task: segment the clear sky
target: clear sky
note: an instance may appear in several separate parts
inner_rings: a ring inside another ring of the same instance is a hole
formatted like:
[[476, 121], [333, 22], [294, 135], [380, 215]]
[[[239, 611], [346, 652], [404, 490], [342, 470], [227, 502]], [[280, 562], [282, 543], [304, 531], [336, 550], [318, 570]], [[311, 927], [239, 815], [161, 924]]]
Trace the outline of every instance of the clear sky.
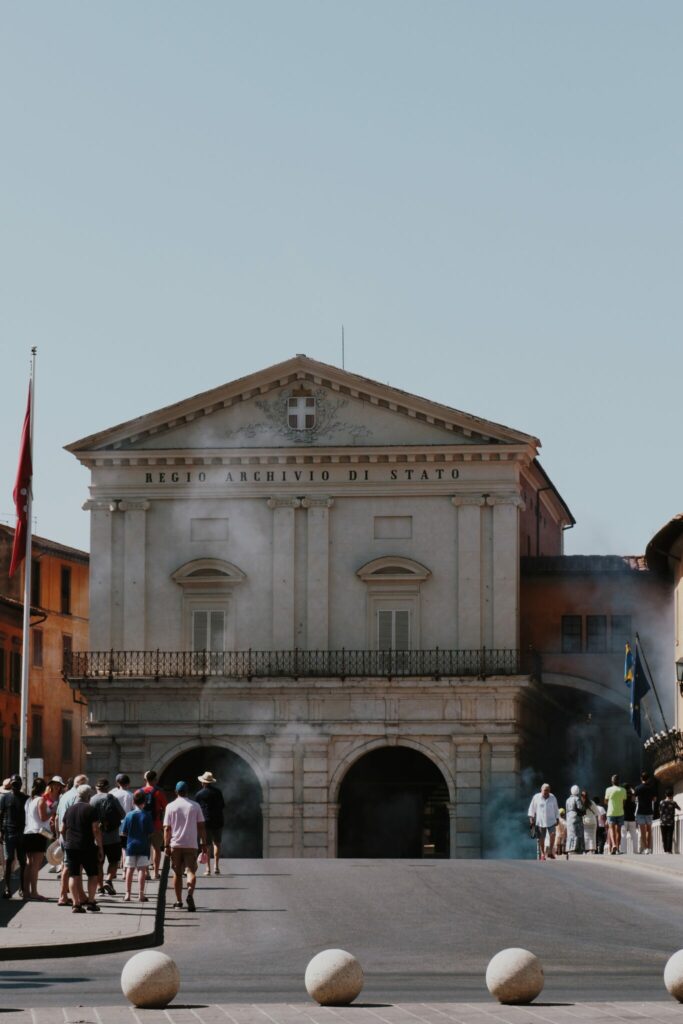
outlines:
[[683, 7], [679, 0], [554, 3], [483, 0], [283, 0], [18, 3], [2, 0], [0, 11], [0, 368], [1, 380], [0, 519], [8, 521], [32, 344], [38, 347], [34, 505], [39, 533], [65, 543], [88, 547], [87, 473], [61, 445], [299, 353], [340, 364], [340, 323], [346, 326], [346, 368], [540, 436], [542, 462], [579, 520], [566, 539], [570, 553], [641, 553], [651, 534], [682, 507], [681, 464], [683, 134], [681, 130]]

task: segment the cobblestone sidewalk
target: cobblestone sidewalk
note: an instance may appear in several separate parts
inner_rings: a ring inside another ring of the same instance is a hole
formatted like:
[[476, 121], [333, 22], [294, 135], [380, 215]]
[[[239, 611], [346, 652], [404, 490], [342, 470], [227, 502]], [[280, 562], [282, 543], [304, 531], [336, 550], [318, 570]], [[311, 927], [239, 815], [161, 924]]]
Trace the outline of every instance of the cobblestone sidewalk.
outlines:
[[528, 1006], [501, 1006], [492, 1001], [484, 1003], [436, 1003], [358, 1004], [343, 1008], [321, 1008], [312, 1003], [300, 1004], [235, 1004], [209, 1005], [180, 1003], [165, 1010], [137, 1010], [129, 1006], [45, 1008], [13, 1011], [9, 1008], [0, 1010], [2, 1024], [571, 1024], [582, 1021], [598, 1024], [612, 1022], [671, 1024], [681, 1020], [681, 1007], [672, 1000], [645, 1002], [599, 1003], [539, 1003]]

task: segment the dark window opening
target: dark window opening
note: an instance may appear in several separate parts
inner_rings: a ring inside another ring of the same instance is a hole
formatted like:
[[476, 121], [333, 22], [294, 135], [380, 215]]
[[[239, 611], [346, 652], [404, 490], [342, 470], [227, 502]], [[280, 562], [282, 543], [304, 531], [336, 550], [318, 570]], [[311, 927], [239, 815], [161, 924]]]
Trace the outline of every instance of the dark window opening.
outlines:
[[38, 606], [41, 606], [41, 565], [40, 561], [33, 559], [32, 564], [31, 589], [31, 603]]
[[10, 691], [14, 693], [21, 693], [22, 664], [22, 656], [20, 651], [11, 651], [9, 659], [9, 673]]
[[29, 748], [31, 757], [39, 758], [43, 756], [43, 717], [42, 712], [33, 711], [31, 715], [31, 738]]
[[581, 616], [573, 615], [564, 615], [561, 621], [561, 649], [563, 653], [581, 653], [582, 649], [582, 621]]
[[62, 761], [71, 762], [73, 758], [73, 724], [71, 716], [62, 716], [61, 754]]
[[60, 610], [62, 614], [71, 615], [71, 567], [62, 566], [60, 576]]
[[32, 629], [33, 643], [33, 667], [43, 667], [43, 631], [40, 629]]
[[586, 618], [586, 649], [588, 653], [603, 653], [607, 651], [607, 617], [603, 615], [588, 615]]
[[19, 741], [20, 739], [18, 726], [12, 726], [10, 736], [10, 761], [9, 770], [11, 773], [23, 771], [19, 763], [20, 759]]
[[630, 615], [613, 615], [611, 618], [611, 647], [614, 652], [624, 653], [626, 643], [632, 643], [632, 621]]

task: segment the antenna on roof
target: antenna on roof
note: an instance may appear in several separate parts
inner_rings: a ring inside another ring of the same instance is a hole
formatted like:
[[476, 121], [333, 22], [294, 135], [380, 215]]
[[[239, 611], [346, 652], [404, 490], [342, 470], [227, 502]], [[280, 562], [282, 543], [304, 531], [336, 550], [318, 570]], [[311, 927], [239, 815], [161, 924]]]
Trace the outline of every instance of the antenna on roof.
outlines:
[[345, 367], [345, 341], [344, 326], [342, 323], [341, 328], [341, 341], [342, 363], [342, 369], [346, 368]]

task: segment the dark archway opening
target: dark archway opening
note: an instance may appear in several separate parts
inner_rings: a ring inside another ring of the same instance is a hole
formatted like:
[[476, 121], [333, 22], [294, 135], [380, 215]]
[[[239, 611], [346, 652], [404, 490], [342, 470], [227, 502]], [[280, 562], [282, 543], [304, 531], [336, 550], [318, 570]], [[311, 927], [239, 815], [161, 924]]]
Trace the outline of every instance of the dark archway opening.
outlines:
[[221, 747], [209, 746], [194, 748], [182, 754], [171, 762], [161, 775], [160, 785], [167, 793], [169, 799], [173, 799], [176, 783], [180, 780], [187, 781], [192, 797], [201, 786], [197, 778], [206, 771], [212, 771], [225, 799], [225, 821], [222, 840], [222, 856], [233, 858], [263, 857], [262, 791], [257, 777], [246, 761], [234, 752]]
[[357, 857], [374, 858], [449, 858], [449, 836], [448, 787], [439, 769], [421, 752], [405, 747], [389, 747], [373, 751], [360, 758], [348, 771], [341, 785], [339, 798], [338, 853], [339, 858]]

